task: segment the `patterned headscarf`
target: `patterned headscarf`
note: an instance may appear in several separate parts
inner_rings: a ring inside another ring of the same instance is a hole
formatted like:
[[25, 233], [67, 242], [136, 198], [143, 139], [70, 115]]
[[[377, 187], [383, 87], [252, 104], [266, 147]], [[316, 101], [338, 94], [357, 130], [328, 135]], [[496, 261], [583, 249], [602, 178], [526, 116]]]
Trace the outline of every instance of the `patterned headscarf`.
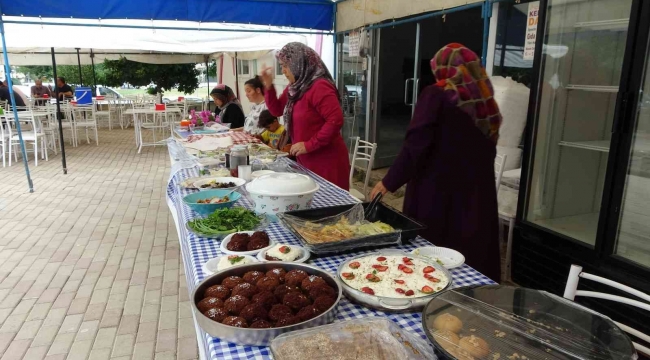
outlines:
[[288, 87], [288, 99], [284, 114], [285, 128], [290, 129], [292, 120], [293, 107], [296, 101], [300, 100], [303, 96], [318, 79], [324, 79], [328, 81], [336, 87], [334, 80], [319, 55], [312, 49], [306, 45], [298, 42], [293, 42], [286, 45], [275, 56], [287, 66], [288, 66], [295, 78], [295, 82]]
[[450, 101], [473, 118], [476, 126], [486, 137], [496, 143], [499, 136], [499, 129], [502, 122], [502, 117], [494, 97], [493, 87], [477, 55], [472, 51], [461, 44], [451, 43], [440, 49], [431, 61], [431, 66], [433, 73], [438, 81], [436, 85], [444, 89]]

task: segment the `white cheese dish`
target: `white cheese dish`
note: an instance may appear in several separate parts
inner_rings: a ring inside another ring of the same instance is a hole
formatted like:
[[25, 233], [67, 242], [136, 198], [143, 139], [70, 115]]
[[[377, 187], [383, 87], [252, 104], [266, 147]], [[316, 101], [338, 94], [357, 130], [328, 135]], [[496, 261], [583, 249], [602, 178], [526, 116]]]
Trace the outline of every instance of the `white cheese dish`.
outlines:
[[310, 255], [309, 251], [301, 247], [296, 245], [281, 244], [277, 244], [270, 248], [262, 250], [257, 256], [258, 260], [263, 262], [268, 261], [272, 261], [295, 262], [302, 263], [308, 260]]
[[254, 257], [246, 255], [224, 255], [209, 260], [203, 264], [203, 271], [206, 275], [211, 275], [215, 273], [232, 267], [254, 263], [259, 261]]

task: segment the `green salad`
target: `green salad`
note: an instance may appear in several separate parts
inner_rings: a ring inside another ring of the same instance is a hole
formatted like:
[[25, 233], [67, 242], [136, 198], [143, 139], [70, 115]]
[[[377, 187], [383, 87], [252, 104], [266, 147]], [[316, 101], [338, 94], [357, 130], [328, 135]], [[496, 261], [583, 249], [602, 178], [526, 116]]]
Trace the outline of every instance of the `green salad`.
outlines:
[[226, 208], [218, 209], [207, 217], [189, 221], [188, 224], [191, 229], [197, 232], [208, 235], [215, 235], [226, 232], [247, 231], [253, 230], [261, 223], [262, 219], [252, 211], [242, 207], [234, 207], [232, 208]]

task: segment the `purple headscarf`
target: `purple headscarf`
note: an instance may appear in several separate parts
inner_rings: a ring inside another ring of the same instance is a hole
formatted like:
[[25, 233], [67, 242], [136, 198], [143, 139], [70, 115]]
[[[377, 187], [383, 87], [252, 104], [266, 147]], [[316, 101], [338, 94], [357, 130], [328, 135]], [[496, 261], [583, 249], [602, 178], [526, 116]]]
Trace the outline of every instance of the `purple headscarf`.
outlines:
[[291, 126], [293, 109], [294, 104], [311, 88], [315, 81], [322, 78], [326, 80], [336, 87], [334, 80], [319, 55], [312, 49], [306, 45], [298, 42], [287, 43], [275, 56], [288, 67], [294, 76], [295, 82], [289, 85], [288, 90], [288, 99], [284, 114], [285, 126], [288, 130]]

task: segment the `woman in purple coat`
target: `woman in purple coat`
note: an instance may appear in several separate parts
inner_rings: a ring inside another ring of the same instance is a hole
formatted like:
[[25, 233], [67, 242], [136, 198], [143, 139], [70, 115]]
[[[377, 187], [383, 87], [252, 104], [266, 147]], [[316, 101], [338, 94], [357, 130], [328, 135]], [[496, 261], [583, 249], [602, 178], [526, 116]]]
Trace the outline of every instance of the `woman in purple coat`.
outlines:
[[437, 246], [447, 247], [460, 251], [466, 258], [466, 263], [495, 281], [500, 281], [500, 264], [498, 218], [494, 166], [499, 128], [502, 120], [498, 107], [494, 99], [492, 86], [476, 54], [460, 44], [452, 43], [442, 48], [431, 61], [432, 70], [438, 82], [424, 90], [419, 99], [402, 148], [398, 157], [383, 180], [375, 186], [371, 194], [371, 199], [378, 193], [393, 192], [408, 182], [403, 211], [428, 227], [420, 234]]

